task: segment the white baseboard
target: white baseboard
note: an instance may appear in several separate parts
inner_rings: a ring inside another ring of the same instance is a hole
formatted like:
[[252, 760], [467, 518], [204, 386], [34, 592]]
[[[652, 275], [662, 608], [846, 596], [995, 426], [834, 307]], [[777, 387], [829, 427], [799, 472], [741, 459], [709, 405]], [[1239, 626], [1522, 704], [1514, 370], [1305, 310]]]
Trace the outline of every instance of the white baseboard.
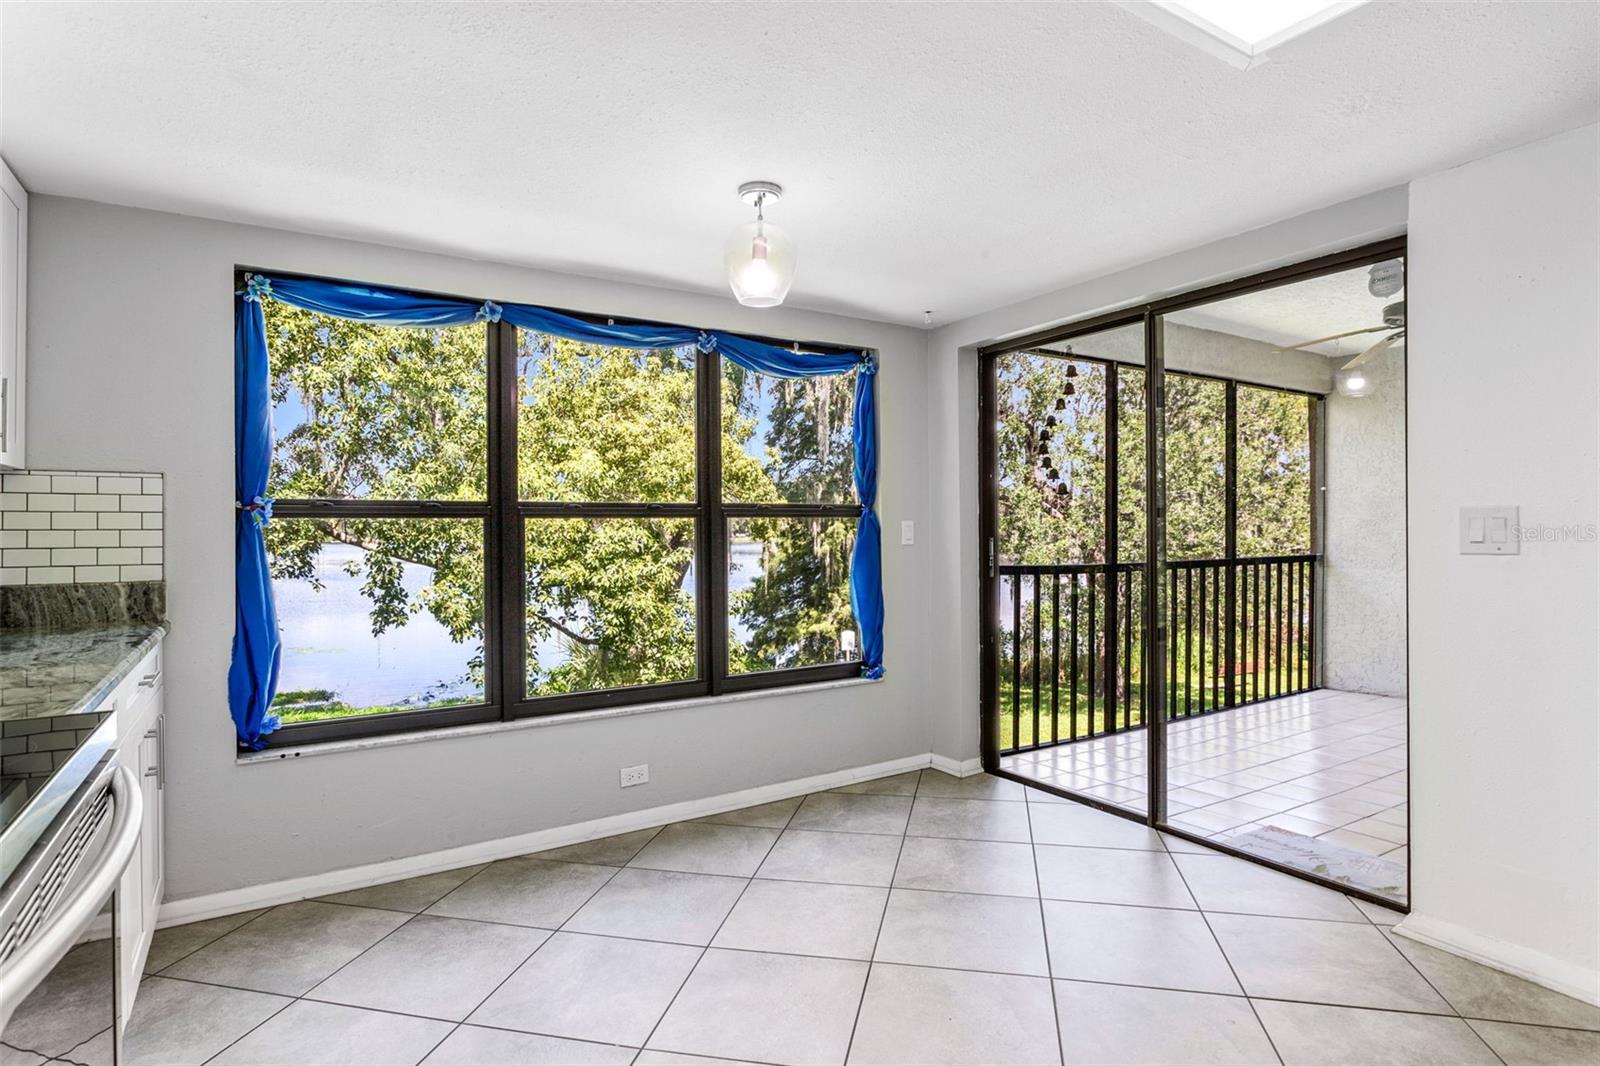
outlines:
[[933, 753], [930, 757], [932, 767], [948, 774], [959, 777], [966, 777], [975, 775], [982, 772], [981, 758], [972, 758], [963, 761]]
[[931, 766], [962, 777], [981, 771], [977, 759], [964, 762], [926, 753], [690, 801], [654, 807], [559, 827], [413, 856], [204, 895], [165, 901], [160, 908], [157, 925], [165, 927], [291, 902], [517, 856], [766, 803]]
[[1395, 926], [1395, 932], [1410, 939], [1466, 958], [1596, 1006], [1600, 1006], [1600, 973], [1522, 946], [1474, 932], [1458, 925], [1412, 913]]

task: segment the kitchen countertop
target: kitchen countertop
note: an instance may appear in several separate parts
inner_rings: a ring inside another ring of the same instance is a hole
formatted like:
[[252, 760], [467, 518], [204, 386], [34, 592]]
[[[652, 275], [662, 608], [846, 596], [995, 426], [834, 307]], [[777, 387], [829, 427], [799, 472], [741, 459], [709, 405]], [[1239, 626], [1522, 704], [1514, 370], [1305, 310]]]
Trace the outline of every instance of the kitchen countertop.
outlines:
[[57, 717], [93, 712], [166, 632], [165, 624], [136, 623], [92, 628], [60, 630], [13, 630], [0, 632], [0, 722]]

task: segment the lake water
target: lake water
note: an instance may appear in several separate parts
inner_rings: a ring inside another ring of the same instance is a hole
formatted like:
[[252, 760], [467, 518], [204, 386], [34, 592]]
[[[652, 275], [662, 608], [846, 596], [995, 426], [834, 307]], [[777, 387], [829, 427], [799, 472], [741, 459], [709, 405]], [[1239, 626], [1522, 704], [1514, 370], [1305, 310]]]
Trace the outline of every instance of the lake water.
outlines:
[[[371, 631], [370, 603], [361, 592], [362, 579], [346, 574], [344, 564], [361, 558], [360, 549], [344, 545], [326, 544], [316, 560], [320, 590], [303, 581], [275, 581], [274, 589], [284, 650], [278, 690], [327, 689], [352, 706], [374, 706], [482, 695], [482, 688], [468, 680], [469, 663], [479, 650], [476, 642], [459, 643], [427, 612], [412, 615], [406, 624], [374, 637]], [[731, 551], [730, 592], [749, 587], [760, 576], [760, 543], [736, 543]], [[402, 583], [413, 596], [429, 583], [432, 573], [427, 567], [404, 565]], [[542, 661], [555, 662], [559, 656], [558, 646], [551, 640], [538, 647]], [[744, 637], [748, 631], [735, 618], [729, 622], [735, 636]], [[685, 578], [685, 588], [692, 591], [693, 571]]]

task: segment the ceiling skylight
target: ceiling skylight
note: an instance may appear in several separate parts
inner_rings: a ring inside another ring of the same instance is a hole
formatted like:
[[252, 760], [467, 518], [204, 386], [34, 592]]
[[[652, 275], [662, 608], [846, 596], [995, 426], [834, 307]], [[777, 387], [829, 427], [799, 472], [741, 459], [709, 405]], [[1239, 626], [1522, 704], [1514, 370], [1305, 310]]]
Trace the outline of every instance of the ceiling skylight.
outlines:
[[1165, 30], [1243, 69], [1263, 61], [1265, 52], [1362, 5], [1367, 0], [1133, 0], [1122, 5]]

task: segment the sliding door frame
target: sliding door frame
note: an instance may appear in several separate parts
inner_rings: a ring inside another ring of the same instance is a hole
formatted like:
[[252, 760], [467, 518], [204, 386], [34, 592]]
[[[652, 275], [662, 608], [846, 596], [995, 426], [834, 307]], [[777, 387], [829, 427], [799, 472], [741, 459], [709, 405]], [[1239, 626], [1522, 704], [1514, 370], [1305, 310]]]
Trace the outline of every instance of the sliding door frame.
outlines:
[[[984, 771], [1154, 827], [1162, 832], [1408, 914], [1411, 891], [1409, 863], [1405, 903], [1266, 860], [1251, 853], [1170, 824], [1167, 817], [1166, 604], [1165, 378], [1164, 317], [1170, 313], [1406, 255], [1406, 237], [1401, 235], [1109, 311], [978, 347], [979, 548], [980, 568], [980, 684], [981, 760]], [[995, 431], [997, 412], [996, 361], [1002, 356], [1132, 325], [1142, 327], [1144, 337], [1145, 439], [1145, 538], [1143, 623], [1146, 646], [1144, 675], [1148, 797], [1145, 814], [1003, 769], [1000, 764], [998, 691], [998, 534], [999, 486]], [[1311, 404], [1312, 470], [1312, 551], [1320, 553], [1325, 530], [1321, 485], [1325, 472], [1325, 404]], [[1326, 612], [1321, 567], [1313, 567], [1313, 612]], [[1235, 464], [1231, 462], [1226, 504], [1231, 518], [1236, 507]], [[1325, 658], [1320, 647], [1312, 648], [1314, 682]], [[1407, 698], [1408, 771], [1410, 713]], [[1316, 625], [1319, 643], [1326, 626]], [[1231, 432], [1228, 445], [1230, 451], [1237, 445]], [[1237, 417], [1230, 401], [1228, 418]]]

